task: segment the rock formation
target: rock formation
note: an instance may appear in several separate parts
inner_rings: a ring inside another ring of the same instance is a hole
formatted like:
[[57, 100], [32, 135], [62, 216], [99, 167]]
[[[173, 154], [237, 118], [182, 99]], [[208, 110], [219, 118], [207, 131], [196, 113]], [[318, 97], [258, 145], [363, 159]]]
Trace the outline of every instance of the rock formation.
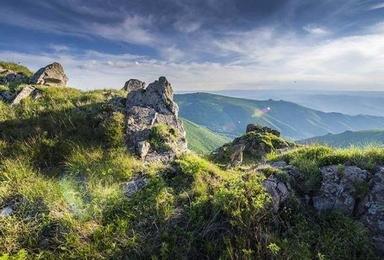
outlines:
[[168, 161], [172, 159], [177, 155], [187, 150], [187, 145], [185, 137], [185, 132], [182, 123], [178, 118], [178, 107], [173, 100], [173, 91], [171, 85], [165, 77], [161, 77], [156, 81], [148, 85], [148, 87], [130, 91], [127, 96], [126, 105], [126, 136], [128, 148], [135, 154], [143, 160], [152, 161], [158, 160], [163, 161]]
[[32, 84], [37, 84], [55, 86], [66, 86], [67, 84], [68, 79], [64, 72], [62, 65], [56, 62], [45, 67], [40, 69], [31, 77], [30, 82]]
[[28, 81], [28, 77], [22, 73], [16, 72], [11, 70], [5, 69], [4, 68], [0, 66], [0, 84], [5, 84], [14, 83], [23, 83]]
[[129, 79], [125, 84], [123, 88], [123, 90], [130, 92], [131, 91], [135, 91], [140, 89], [144, 89], [145, 87], [145, 82], [143, 82], [137, 79]]
[[212, 156], [216, 161], [223, 162], [228, 162], [231, 164], [228, 166], [237, 166], [242, 164], [244, 160], [258, 161], [263, 159], [266, 154], [272, 152], [270, 151], [277, 150], [287, 148], [293, 145], [279, 137], [280, 133], [276, 130], [266, 127], [259, 126], [251, 124], [247, 126], [246, 134], [233, 140], [231, 143], [226, 144], [213, 152]]
[[272, 167], [286, 174], [287, 179], [283, 181], [272, 175], [265, 180], [263, 184], [266, 191], [271, 195], [273, 211], [278, 211], [290, 196], [298, 198], [305, 206], [313, 207], [319, 213], [330, 211], [337, 211], [342, 213], [347, 216], [352, 217], [365, 225], [372, 235], [372, 239], [378, 252], [384, 256], [384, 167], [380, 167], [372, 172], [367, 171], [355, 166], [343, 165], [331, 165], [320, 168], [321, 182], [320, 188], [312, 194], [307, 192], [302, 187], [305, 176], [293, 166], [281, 161], [267, 165], [263, 165], [258, 168], [261, 172], [266, 167]]

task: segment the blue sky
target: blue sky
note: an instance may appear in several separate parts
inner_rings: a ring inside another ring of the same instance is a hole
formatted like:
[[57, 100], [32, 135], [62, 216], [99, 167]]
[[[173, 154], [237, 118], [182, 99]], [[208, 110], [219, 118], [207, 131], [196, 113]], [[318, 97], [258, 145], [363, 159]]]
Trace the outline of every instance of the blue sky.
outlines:
[[162, 75], [167, 76], [177, 90], [202, 90], [280, 88], [375, 90], [384, 90], [384, 1], [334, 0], [155, 0], [2, 0], [0, 14], [0, 59], [23, 63], [35, 70], [53, 61], [62, 62], [70, 79], [70, 86], [86, 89], [109, 87], [121, 87], [128, 78], [138, 78], [150, 82]]

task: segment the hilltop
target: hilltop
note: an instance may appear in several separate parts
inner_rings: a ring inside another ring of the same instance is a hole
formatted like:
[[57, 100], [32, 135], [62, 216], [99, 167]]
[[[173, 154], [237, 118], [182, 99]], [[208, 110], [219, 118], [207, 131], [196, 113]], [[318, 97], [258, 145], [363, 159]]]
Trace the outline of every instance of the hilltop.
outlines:
[[[248, 259], [380, 259], [384, 252], [382, 247], [383, 231], [380, 226], [384, 216], [379, 206], [383, 202], [384, 164], [384, 149], [377, 147], [362, 149], [335, 149], [324, 146], [298, 146], [284, 139], [277, 130], [257, 125], [249, 125], [236, 139], [218, 148], [209, 156], [202, 157], [186, 149], [188, 137], [184, 130], [192, 125], [195, 132], [207, 132], [189, 122], [184, 127], [180, 119], [171, 84], [164, 76], [147, 85], [138, 83], [134, 89], [116, 90], [81, 91], [67, 87], [41, 84], [23, 85], [13, 88], [6, 85], [0, 93], [11, 98], [0, 100], [0, 252], [3, 258], [80, 259], [159, 259], [241, 258]], [[208, 142], [200, 141], [198, 146]]]
[[309, 144], [319, 143], [320, 144], [325, 144], [336, 147], [360, 146], [373, 145], [377, 145], [384, 146], [384, 130], [368, 130], [364, 131], [347, 131], [340, 134], [328, 134], [323, 136], [315, 137], [299, 141], [300, 143]]

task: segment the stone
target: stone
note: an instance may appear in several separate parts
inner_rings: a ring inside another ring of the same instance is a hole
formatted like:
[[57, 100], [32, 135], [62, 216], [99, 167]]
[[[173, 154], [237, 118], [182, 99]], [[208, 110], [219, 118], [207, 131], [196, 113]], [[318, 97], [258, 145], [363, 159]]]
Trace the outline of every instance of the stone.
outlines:
[[21, 101], [22, 100], [32, 95], [32, 94], [36, 89], [33, 87], [29, 85], [27, 85], [19, 92], [13, 100], [11, 104], [12, 105], [16, 105], [20, 103]]
[[123, 88], [123, 90], [130, 92], [131, 91], [135, 91], [140, 89], [144, 89], [145, 87], [145, 82], [141, 81], [137, 79], [129, 79], [125, 84]]
[[320, 170], [322, 177], [322, 183], [319, 191], [313, 198], [313, 204], [315, 209], [320, 212], [332, 210], [338, 210], [348, 215], [352, 216], [354, 212], [357, 197], [358, 187], [364, 185], [368, 179], [368, 172], [355, 166], [341, 166], [333, 165], [321, 168]]
[[127, 197], [131, 197], [139, 191], [146, 187], [148, 185], [149, 181], [149, 180], [144, 177], [136, 177], [131, 181], [127, 182], [122, 185], [123, 192]]
[[272, 175], [263, 181], [263, 186], [267, 193], [271, 196], [272, 202], [272, 204], [274, 212], [278, 212], [278, 211], [283, 203], [289, 198], [290, 194], [289, 188], [287, 184], [277, 179], [276, 176]]
[[40, 69], [31, 77], [30, 82], [32, 84], [38, 84], [52, 86], [66, 86], [68, 81], [68, 79], [61, 64], [60, 64], [56, 62], [51, 64], [50, 64], [45, 67]]
[[[278, 151], [292, 146], [295, 144], [290, 143], [279, 137], [280, 133], [278, 131], [272, 129], [255, 126], [260, 130], [249, 131], [251, 127], [249, 124], [247, 131], [249, 132], [244, 135], [234, 139], [231, 143], [228, 143], [217, 149], [210, 156], [215, 160], [222, 163], [233, 162], [234, 160], [238, 162], [241, 157], [241, 162], [246, 161], [258, 162], [259, 163], [265, 161], [265, 155], [273, 151]], [[274, 138], [271, 142], [271, 136], [266, 134], [268, 133], [276, 136]], [[274, 135], [275, 131], [279, 135]], [[239, 163], [234, 164], [239, 165]]]
[[370, 230], [373, 235], [373, 241], [377, 249], [381, 255], [384, 255], [384, 168], [382, 168], [373, 175], [369, 182], [369, 189], [366, 195], [359, 205], [359, 217], [363, 224]]
[[4, 75], [0, 77], [0, 84], [18, 83], [28, 82], [28, 77], [23, 74], [24, 73], [19, 73], [11, 71], [6, 70], [6, 71], [1, 74], [5, 74]]
[[4, 101], [5, 102], [10, 102], [14, 99], [14, 95], [13, 95], [9, 92], [1, 92], [0, 95], [0, 100]]
[[0, 217], [7, 217], [12, 215], [13, 213], [13, 209], [9, 206], [5, 207], [0, 210]]
[[[175, 156], [184, 152], [187, 150], [187, 143], [185, 137], [185, 131], [181, 122], [178, 117], [178, 106], [173, 100], [173, 91], [171, 85], [164, 76], [158, 80], [150, 84], [147, 88], [130, 91], [127, 96], [126, 103], [126, 136], [128, 149], [142, 159], [148, 161], [161, 161], [166, 162], [172, 160]], [[151, 144], [151, 134], [154, 128], [161, 125], [164, 126], [170, 131], [169, 135], [173, 137], [162, 141], [167, 148], [168, 151], [160, 150]]]

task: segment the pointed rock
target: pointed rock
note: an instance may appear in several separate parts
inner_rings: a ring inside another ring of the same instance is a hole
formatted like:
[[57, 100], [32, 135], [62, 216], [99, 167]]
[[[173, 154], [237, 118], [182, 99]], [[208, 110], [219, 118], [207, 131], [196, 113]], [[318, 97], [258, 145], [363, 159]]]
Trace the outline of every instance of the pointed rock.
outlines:
[[68, 79], [65, 73], [64, 72], [63, 66], [59, 63], [56, 62], [38, 70], [31, 78], [30, 83], [35, 84], [47, 85], [54, 86], [65, 86], [67, 85]]
[[126, 116], [127, 128], [126, 132], [128, 148], [141, 159], [149, 161], [167, 161], [171, 160], [177, 155], [187, 150], [187, 145], [185, 137], [185, 132], [182, 123], [178, 118], [178, 107], [173, 100], [173, 91], [171, 85], [164, 76], [158, 80], [150, 84], [146, 89], [142, 88], [129, 92], [127, 96], [126, 107]]

